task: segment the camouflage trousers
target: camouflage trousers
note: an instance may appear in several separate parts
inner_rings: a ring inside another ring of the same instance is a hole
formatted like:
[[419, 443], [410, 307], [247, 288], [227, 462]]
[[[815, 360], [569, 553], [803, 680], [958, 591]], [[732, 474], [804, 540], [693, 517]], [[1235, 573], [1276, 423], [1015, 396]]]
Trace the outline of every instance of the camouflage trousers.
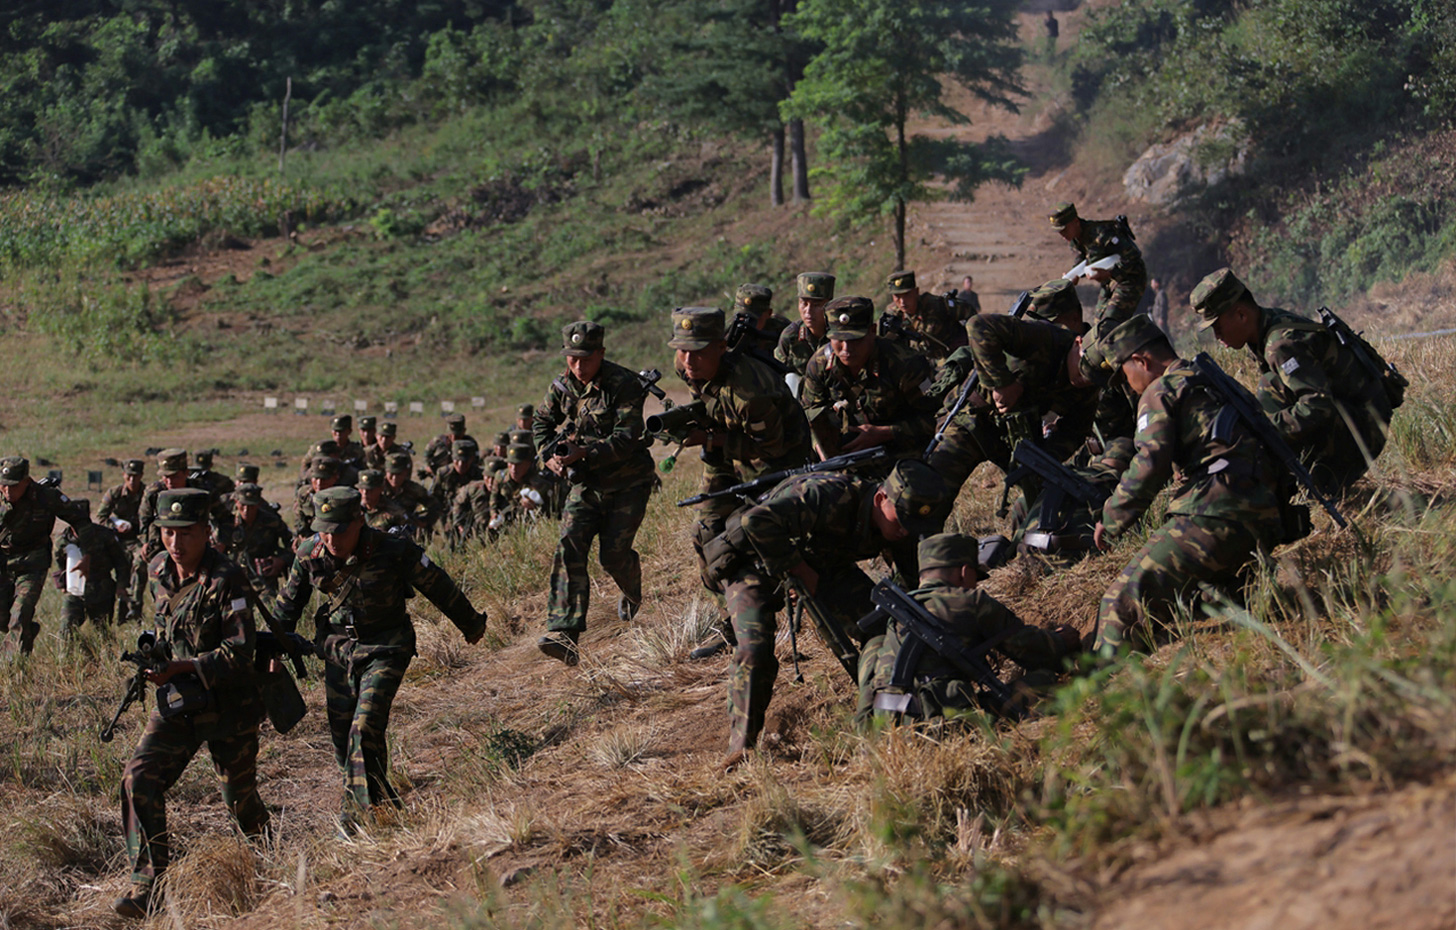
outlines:
[[1099, 630], [1095, 647], [1098, 652], [1112, 653], [1125, 643], [1132, 649], [1148, 650], [1172, 637], [1169, 625], [1180, 602], [1186, 603], [1198, 594], [1199, 583], [1222, 585], [1236, 583], [1240, 572], [1253, 560], [1259, 545], [1256, 526], [1216, 519], [1175, 515], [1154, 532], [1119, 574], [1102, 598], [1099, 610]]
[[[779, 667], [775, 651], [777, 627], [776, 612], [784, 603], [780, 581], [750, 568], [739, 571], [725, 587], [725, 599], [736, 641], [733, 652], [728, 681], [728, 705], [730, 724], [729, 753], [754, 746], [763, 728]], [[852, 565], [842, 571], [821, 573], [816, 600], [829, 622], [837, 623], [853, 642], [864, 643], [865, 637], [856, 622], [873, 608], [869, 594], [874, 583], [861, 571]]]
[[1323, 493], [1330, 495], [1339, 495], [1367, 472], [1371, 464], [1383, 450], [1386, 443], [1389, 415], [1387, 407], [1382, 410], [1384, 418], [1369, 410], [1352, 413], [1349, 422], [1334, 426], [1324, 432], [1320, 440], [1299, 450], [1300, 457]]
[[1009, 468], [1011, 461], [1011, 446], [989, 412], [976, 412], [967, 417], [962, 414], [946, 428], [943, 440], [926, 463], [943, 478], [949, 487], [959, 489], [977, 466], [986, 461], [991, 461], [1004, 471]]
[[[132, 864], [132, 882], [147, 888], [164, 872], [171, 858], [166, 820], [165, 793], [178, 780], [204, 740], [191, 720], [184, 717], [163, 718], [153, 711], [137, 747], [122, 774], [120, 794], [125, 841]], [[252, 836], [261, 833], [270, 817], [258, 794], [256, 783], [256, 763], [258, 752], [258, 726], [253, 722], [232, 734], [205, 740], [220, 780], [223, 801], [245, 834]]]
[[1094, 312], [1094, 327], [1084, 338], [1084, 344], [1090, 344], [1092, 339], [1103, 340], [1118, 324], [1134, 316], [1148, 286], [1147, 270], [1140, 259], [1135, 266], [1123, 267], [1121, 280], [1111, 280], [1102, 286]]
[[572, 487], [563, 510], [559, 542], [554, 556], [548, 612], [548, 629], [554, 632], [585, 632], [590, 596], [590, 579], [586, 568], [593, 538], [599, 538], [599, 562], [625, 596], [636, 604], [641, 602], [641, 571], [639, 555], [633, 547], [636, 534], [643, 520], [653, 484], [646, 484], [615, 491], [592, 489], [579, 484]]
[[399, 795], [388, 780], [388, 751], [386, 733], [393, 702], [412, 658], [408, 653], [396, 647], [355, 646], [347, 666], [332, 659], [325, 664], [326, 709], [336, 760], [344, 775], [343, 811], [348, 815], [357, 815], [380, 803], [400, 804]]
[[63, 636], [74, 636], [88, 619], [100, 628], [110, 626], [115, 612], [117, 591], [116, 584], [108, 579], [98, 582], [89, 578], [84, 595], [79, 596], [66, 593], [63, 598], [61, 613]]
[[5, 632], [4, 651], [11, 654], [17, 650], [24, 655], [30, 653], [40, 628], [34, 617], [51, 565], [51, 553], [47, 546], [27, 551], [7, 554], [0, 565], [0, 623], [6, 624], [0, 630]]

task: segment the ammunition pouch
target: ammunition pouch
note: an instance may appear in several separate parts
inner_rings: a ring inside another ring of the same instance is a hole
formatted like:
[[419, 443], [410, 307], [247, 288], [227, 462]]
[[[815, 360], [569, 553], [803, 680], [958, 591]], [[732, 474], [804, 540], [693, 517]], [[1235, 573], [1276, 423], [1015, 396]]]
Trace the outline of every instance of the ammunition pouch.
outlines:
[[306, 714], [307, 706], [291, 674], [280, 657], [273, 657], [264, 660], [258, 668], [258, 683], [265, 711], [275, 731], [281, 734], [289, 733]]
[[198, 713], [213, 709], [214, 699], [211, 690], [205, 687], [198, 677], [191, 674], [175, 676], [157, 688], [156, 696], [158, 712], [165, 719]]

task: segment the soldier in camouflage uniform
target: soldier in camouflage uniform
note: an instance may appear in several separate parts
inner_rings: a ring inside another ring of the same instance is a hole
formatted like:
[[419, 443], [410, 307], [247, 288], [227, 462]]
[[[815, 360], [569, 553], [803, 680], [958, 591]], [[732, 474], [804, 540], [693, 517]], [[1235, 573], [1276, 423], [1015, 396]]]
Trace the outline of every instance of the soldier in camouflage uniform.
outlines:
[[[139, 532], [142, 541], [139, 555], [144, 570], [163, 549], [159, 529], [155, 523], [159, 496], [165, 491], [194, 487], [187, 465], [187, 451], [179, 448], [167, 448], [158, 453], [158, 469], [159, 479], [146, 489], [139, 511]], [[233, 525], [233, 514], [221, 500], [209, 492], [211, 523], [218, 538], [223, 538]], [[140, 609], [141, 593], [140, 589], [133, 593], [136, 606]]]
[[466, 433], [466, 418], [460, 414], [451, 414], [445, 418], [448, 432], [436, 436], [427, 446], [424, 453], [424, 470], [427, 475], [434, 476], [449, 468], [452, 460], [453, 444], [457, 441], [468, 440], [479, 447], [473, 437]]
[[1109, 588], [1100, 604], [1097, 649], [1106, 656], [1121, 647], [1146, 648], [1167, 637], [1176, 605], [1196, 594], [1199, 583], [1228, 584], [1255, 558], [1256, 551], [1279, 542], [1282, 478], [1272, 456], [1236, 418], [1220, 417], [1225, 401], [1170, 346], [1164, 333], [1145, 315], [1137, 315], [1115, 328], [1107, 341], [1107, 362], [1140, 396], [1135, 458], [1106, 502], [1094, 538], [1101, 549], [1140, 521], [1160, 490], [1176, 475], [1179, 482], [1167, 511], [1166, 522], [1152, 533]]
[[[437, 469], [431, 491], [440, 513], [452, 521], [457, 515], [453, 508], [458, 492], [468, 484], [481, 481], [483, 477], [478, 448], [472, 440], [456, 440], [452, 446], [450, 467], [443, 469]], [[453, 524], [447, 527], [453, 539], [455, 535]]]
[[112, 487], [104, 493], [96, 515], [98, 522], [104, 522], [114, 529], [129, 558], [129, 583], [122, 588], [130, 594], [123, 596], [123, 621], [140, 618], [141, 591], [145, 583], [145, 565], [139, 557], [142, 541], [140, 530], [140, 509], [144, 495], [144, 476], [145, 462], [140, 459], [130, 459], [123, 462], [123, 479], [121, 484]]
[[[952, 639], [970, 653], [979, 653], [992, 643], [995, 651], [1032, 673], [1021, 681], [1036, 686], [1049, 684], [1062, 669], [1065, 660], [1080, 649], [1080, 635], [1071, 627], [1048, 629], [1024, 624], [1011, 610], [989, 594], [979, 591], [978, 540], [973, 537], [950, 533], [927, 537], [918, 547], [919, 587], [907, 593], [941, 623]], [[869, 715], [922, 720], [976, 716], [985, 708], [999, 713], [1005, 708], [985, 706], [973, 681], [967, 681], [955, 665], [927, 645], [918, 659], [904, 671], [905, 681], [895, 681], [896, 662], [907, 641], [906, 633], [892, 621], [883, 635], [871, 639], [865, 646], [860, 703], [863, 722]]]
[[1085, 276], [1100, 286], [1101, 290], [1094, 314], [1093, 335], [1101, 341], [1117, 325], [1135, 313], [1148, 284], [1147, 270], [1129, 227], [1120, 220], [1100, 221], [1079, 218], [1074, 203], [1062, 202], [1055, 205], [1049, 217], [1050, 223], [1069, 244], [1079, 261], [1093, 262], [1116, 255], [1120, 263], [1108, 270], [1089, 271]]
[[554, 499], [557, 495], [560, 485], [537, 467], [534, 447], [524, 444], [512, 444], [507, 449], [505, 470], [498, 477], [490, 493], [488, 511], [483, 522], [476, 502], [476, 527], [487, 526], [493, 534], [515, 522], [553, 515], [556, 509]]
[[378, 442], [378, 421], [376, 416], [370, 415], [360, 416], [358, 424], [359, 432], [359, 445], [362, 451], [359, 467], [361, 471], [368, 467], [367, 462], [369, 450], [376, 447]]
[[506, 449], [512, 442], [509, 431], [501, 431], [493, 438], [491, 447], [482, 458], [479, 464], [483, 477], [492, 471], [491, 467], [493, 463], [504, 463]]
[[189, 475], [189, 486], [200, 487], [209, 492], [215, 500], [220, 499], [234, 491], [235, 483], [232, 478], [212, 470], [215, 453], [211, 450], [201, 450], [193, 454], [194, 467]]
[[285, 572], [293, 557], [292, 551], [293, 537], [277, 509], [265, 500], [260, 486], [251, 482], [238, 485], [233, 499], [235, 520], [231, 531], [219, 536], [225, 555], [245, 571], [250, 584], [259, 596], [276, 597], [280, 576]]
[[1256, 394], [1267, 413], [1326, 494], [1339, 493], [1363, 475], [1385, 445], [1393, 411], [1382, 381], [1363, 366], [1354, 352], [1323, 324], [1280, 309], [1263, 308], [1227, 267], [1206, 276], [1190, 295], [1193, 308], [1202, 318], [1201, 329], [1211, 328], [1222, 343], [1232, 349], [1248, 347], [1262, 371]]
[[516, 430], [523, 430], [529, 433], [531, 431], [534, 420], [534, 415], [535, 409], [533, 404], [527, 403], [518, 404], [514, 428]]
[[343, 462], [339, 457], [340, 445], [335, 439], [326, 439], [311, 447], [304, 457], [300, 474], [295, 489], [305, 489], [311, 484], [314, 468], [314, 463], [321, 458], [332, 458], [339, 461], [336, 479], [337, 485], [350, 486], [357, 486], [358, 469], [355, 465]]
[[936, 362], [945, 359], [957, 348], [967, 345], [967, 332], [963, 321], [943, 296], [920, 292], [913, 271], [901, 270], [890, 275], [887, 282], [892, 299], [892, 307], [885, 310], [878, 325], [880, 334], [905, 344], [919, 354]]
[[[1032, 291], [1027, 317], [1060, 326], [1082, 338], [1084, 354], [1093, 328], [1083, 320], [1083, 309], [1072, 282], [1062, 279], [1057, 279], [1045, 283]], [[1096, 455], [1120, 438], [1130, 439], [1134, 430], [1134, 415], [1137, 399], [1123, 382], [1108, 388], [1105, 379], [1094, 378], [1101, 391], [1094, 419], [1095, 436], [1088, 442]]]
[[[880, 556], [905, 577], [916, 578], [915, 545], [919, 535], [939, 531], [952, 497], [940, 478], [918, 461], [899, 462], [884, 482], [836, 471], [795, 476], [779, 484], [759, 502], [740, 509], [729, 518], [725, 532], [704, 546], [703, 580], [710, 590], [724, 594], [736, 637], [729, 679], [730, 741], [725, 766], [736, 765], [755, 744], [764, 723], [779, 665], [775, 654], [776, 612], [783, 604], [783, 582], [791, 575], [815, 600], [827, 622], [836, 626], [841, 645], [827, 644], [834, 651], [866, 640], [856, 621], [871, 609], [869, 597], [873, 582], [855, 563]], [[846, 667], [858, 667], [858, 653], [837, 656]]]
[[416, 649], [416, 634], [407, 609], [407, 600], [420, 592], [463, 632], [468, 643], [478, 643], [486, 633], [486, 613], [476, 611], [452, 579], [411, 540], [383, 533], [366, 526], [357, 489], [339, 487], [319, 492], [318, 533], [303, 542], [277, 602], [276, 615], [285, 628], [294, 630], [315, 589], [321, 601], [314, 614], [316, 640], [324, 653], [327, 711], [336, 760], [344, 776], [344, 797], [340, 825], [344, 830], [376, 804], [399, 804], [398, 794], [388, 780], [387, 726], [393, 701]]
[[[671, 348], [676, 350], [675, 368], [692, 392], [693, 398], [706, 406], [701, 420], [708, 428], [694, 430], [683, 445], [701, 447], [704, 466], [703, 493], [712, 493], [775, 471], [802, 466], [813, 460], [809, 428], [803, 410], [777, 372], [754, 357], [727, 351], [723, 313], [715, 308], [691, 307], [673, 311]], [[694, 545], [701, 559], [703, 544], [723, 532], [725, 518], [742, 504], [737, 498], [725, 497], [702, 504], [693, 533]], [[732, 627], [725, 625], [711, 643], [693, 651], [693, 658], [707, 658], [732, 643]]]
[[331, 423], [331, 435], [339, 450], [334, 454], [344, 466], [357, 470], [363, 467], [364, 449], [361, 443], [352, 439], [353, 419], [349, 413], [333, 417]]
[[775, 359], [802, 378], [810, 360], [828, 343], [827, 322], [824, 308], [834, 295], [835, 275], [821, 272], [805, 272], [797, 276], [798, 312], [800, 319], [789, 323], [781, 333], [774, 355]]
[[934, 431], [935, 402], [929, 395], [932, 379], [931, 362], [905, 346], [874, 335], [874, 305], [866, 297], [842, 297], [826, 305], [829, 347], [809, 361], [800, 398], [822, 459], [883, 444], [895, 457], [920, 456]]
[[338, 459], [328, 456], [315, 458], [311, 467], [308, 485], [296, 491], [293, 512], [293, 531], [298, 542], [315, 532], [313, 522], [316, 513], [315, 495], [324, 490], [337, 486], [342, 486], [339, 477], [342, 466]]
[[773, 290], [762, 284], [743, 284], [736, 289], [734, 300], [734, 314], [746, 314], [759, 334], [753, 338], [753, 347], [756, 353], [768, 358], [773, 358], [783, 332], [790, 326], [790, 320], [773, 312], [772, 303]]
[[361, 472], [358, 487], [361, 494], [361, 506], [367, 526], [382, 532], [388, 532], [397, 528], [406, 535], [411, 535], [415, 524], [409, 513], [397, 503], [384, 495], [385, 481], [384, 472], [372, 469]]
[[[56, 538], [53, 548], [53, 561], [60, 567], [57, 572], [58, 587], [63, 590], [62, 619], [62, 637], [74, 636], [87, 619], [102, 628], [112, 623], [119, 590], [123, 599], [127, 599], [130, 580], [130, 557], [120, 542], [116, 531], [108, 524], [87, 522], [69, 526]], [[67, 549], [72, 546], [78, 549], [81, 557], [79, 573], [84, 581], [84, 590], [81, 595], [71, 594], [66, 585]], [[79, 499], [70, 503], [84, 515], [89, 516], [89, 500]]]
[[547, 634], [537, 642], [542, 652], [573, 666], [578, 659], [577, 642], [585, 627], [590, 594], [587, 558], [593, 537], [599, 537], [599, 561], [619, 587], [618, 616], [625, 621], [634, 617], [642, 598], [640, 557], [632, 546], [656, 480], [644, 433], [643, 412], [646, 391], [637, 373], [604, 359], [603, 328], [597, 323], [579, 320], [562, 329], [567, 371], [553, 380], [535, 414], [533, 433], [542, 464], [569, 483], [552, 573]]
[[[1091, 428], [1098, 401], [1098, 388], [1081, 372], [1078, 338], [1064, 328], [1039, 321], [1024, 321], [1005, 315], [985, 314], [974, 317], [968, 327], [979, 380], [969, 402], [946, 429], [944, 438], [928, 462], [953, 488], [959, 489], [977, 465], [988, 460], [1004, 471], [1009, 470], [1012, 452], [1017, 441], [1030, 438], [1059, 461], [1065, 461], [1083, 444]], [[1044, 432], [1043, 423], [1049, 412], [1058, 416], [1050, 432]], [[948, 406], [959, 393], [959, 386], [946, 397]]]
[[365, 448], [365, 467], [383, 471], [390, 455], [397, 451], [406, 451], [396, 445], [397, 429], [397, 424], [392, 421], [387, 421], [379, 426], [375, 442]]
[[423, 539], [432, 533], [439, 516], [438, 503], [425, 487], [412, 479], [413, 468], [411, 456], [401, 449], [393, 452], [388, 456], [385, 467], [385, 495], [401, 506], [411, 517], [417, 526], [416, 539]]
[[148, 567], [156, 603], [157, 637], [171, 644], [172, 658], [163, 671], [147, 673], [151, 683], [206, 692], [206, 705], [195, 711], [164, 717], [155, 709], [120, 780], [122, 822], [132, 866], [133, 891], [115, 902], [118, 915], [143, 919], [151, 906], [153, 889], [169, 863], [170, 851], [165, 812], [165, 792], [177, 781], [204, 741], [222, 782], [222, 800], [246, 835], [256, 836], [270, 820], [256, 789], [257, 731], [264, 711], [254, 666], [255, 628], [243, 573], [209, 545], [208, 517], [213, 498], [201, 488], [162, 491], [155, 520], [164, 548]]

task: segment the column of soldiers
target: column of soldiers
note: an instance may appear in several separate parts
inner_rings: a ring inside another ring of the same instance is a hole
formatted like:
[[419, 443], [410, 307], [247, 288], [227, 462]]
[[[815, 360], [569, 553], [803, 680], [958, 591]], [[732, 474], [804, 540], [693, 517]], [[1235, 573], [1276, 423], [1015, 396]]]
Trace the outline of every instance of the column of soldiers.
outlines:
[[[1338, 325], [1264, 307], [1226, 267], [1194, 288], [1190, 306], [1225, 346], [1249, 349], [1262, 373], [1254, 393], [1230, 383], [1208, 358], [1181, 359], [1161, 327], [1135, 311], [1147, 274], [1127, 220], [1091, 221], [1061, 203], [1048, 216], [1082, 261], [1070, 274], [1028, 290], [1017, 315], [996, 315], [919, 290], [913, 270], [888, 276], [892, 305], [878, 317], [868, 297], [835, 295], [835, 276], [817, 271], [797, 276], [798, 322], [773, 315], [771, 288], [747, 283], [735, 291], [733, 326], [716, 307], [674, 309], [668, 346], [693, 402], [661, 436], [700, 453], [704, 468], [692, 538], [703, 582], [725, 613], [714, 643], [693, 652], [696, 659], [728, 647], [729, 767], [737, 766], [758, 742], [776, 683], [778, 614], [787, 608], [792, 635], [805, 615], [853, 683], [859, 723], [1019, 713], [1084, 650], [1100, 662], [1168, 640], [1176, 612], [1201, 591], [1232, 588], [1258, 554], [1310, 531], [1289, 472], [1306, 463], [1314, 494], [1340, 494], [1363, 474], [1382, 448], [1405, 382], [1366, 342]], [[255, 605], [276, 636], [293, 632], [310, 600], [326, 675], [328, 721], [344, 785], [341, 831], [400, 798], [386, 776], [388, 712], [416, 647], [404, 600], [420, 590], [475, 643], [486, 619], [414, 541], [435, 532], [449, 545], [492, 540], [510, 523], [561, 514], [541, 652], [571, 667], [580, 661], [591, 593], [589, 546], [618, 587], [617, 618], [630, 623], [644, 600], [641, 561], [633, 545], [656, 481], [644, 408], [653, 381], [607, 359], [603, 326], [580, 320], [562, 329], [563, 372], [483, 454], [458, 414], [426, 446], [416, 482], [411, 446], [398, 444], [396, 424], [362, 417], [358, 443], [347, 415], [305, 456], [289, 528], [263, 496], [256, 467], [242, 466], [236, 483], [211, 471], [211, 456], [167, 448], [158, 457], [158, 481], [144, 489], [141, 460], [129, 460], [96, 514], [30, 477], [24, 458], [0, 460], [0, 584], [10, 650], [30, 651], [40, 582], [53, 560], [97, 582], [67, 596], [64, 627], [110, 620], [112, 591], [134, 616], [144, 574], [173, 656], [146, 676], [156, 684], [195, 679], [211, 701], [180, 717], [155, 712], [123, 777], [123, 812], [135, 888], [115, 906], [125, 916], [145, 916], [168, 855], [162, 795], [205, 740], [225, 781], [224, 800], [246, 834], [268, 824], [255, 787], [258, 723], [264, 712], [256, 671]], [[1021, 553], [1076, 558], [1107, 549], [1138, 526], [1163, 487], [1176, 482], [1166, 514], [1112, 582], [1097, 609], [1096, 637], [1028, 625], [977, 586], [989, 566], [983, 539], [941, 531], [968, 475], [989, 460], [1021, 495], [1014, 524]], [[1016, 683], [1003, 683], [984, 660], [994, 653], [1023, 670]], [[1084, 320], [1075, 280], [1099, 285], [1092, 320]], [[889, 576], [876, 584], [860, 563], [878, 557]], [[51, 550], [49, 539], [57, 517], [70, 524]]]

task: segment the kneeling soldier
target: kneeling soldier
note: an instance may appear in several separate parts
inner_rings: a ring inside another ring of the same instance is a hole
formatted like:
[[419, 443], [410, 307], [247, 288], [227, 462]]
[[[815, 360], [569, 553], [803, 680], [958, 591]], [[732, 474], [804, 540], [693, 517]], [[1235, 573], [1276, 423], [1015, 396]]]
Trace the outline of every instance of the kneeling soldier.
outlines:
[[248, 582], [240, 570], [209, 545], [211, 494], [201, 489], [164, 490], [158, 495], [155, 521], [163, 549], [148, 566], [156, 605], [157, 639], [170, 644], [172, 657], [162, 670], [148, 673], [148, 680], [168, 690], [166, 717], [161, 710], [163, 689], [158, 690], [159, 708], [151, 714], [141, 738], [121, 777], [122, 821], [132, 865], [133, 892], [116, 900], [115, 909], [122, 916], [141, 919], [148, 913], [155, 884], [169, 863], [170, 850], [165, 813], [165, 793], [179, 778], [204, 740], [222, 782], [222, 799], [246, 835], [258, 835], [270, 818], [256, 790], [257, 731], [264, 711], [254, 666], [256, 638], [253, 614], [248, 602]]

